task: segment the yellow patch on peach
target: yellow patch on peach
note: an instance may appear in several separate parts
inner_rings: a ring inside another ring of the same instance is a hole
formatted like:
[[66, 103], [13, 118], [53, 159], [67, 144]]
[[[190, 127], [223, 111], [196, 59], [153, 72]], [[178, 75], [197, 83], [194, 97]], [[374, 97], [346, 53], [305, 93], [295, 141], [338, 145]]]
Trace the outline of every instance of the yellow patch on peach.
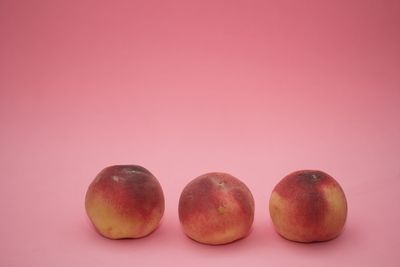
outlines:
[[343, 227], [345, 223], [347, 215], [347, 204], [346, 199], [342, 190], [340, 187], [326, 187], [322, 188], [326, 200], [328, 204], [328, 209], [325, 216], [324, 225], [326, 229], [331, 229], [331, 233], [328, 234], [328, 237], [332, 239], [338, 235]]
[[292, 214], [294, 213], [290, 202], [283, 198], [276, 192], [272, 192], [271, 199], [270, 197], [269, 207], [271, 218], [274, 224], [276, 231], [280, 234], [285, 233], [285, 238], [292, 240], [299, 240], [300, 238], [296, 232], [304, 232], [304, 230], [297, 228], [300, 226], [295, 226], [297, 223], [292, 221], [293, 217]]
[[156, 228], [159, 220], [160, 215], [155, 209], [150, 217], [149, 215], [149, 221], [144, 222], [140, 215], [136, 217], [133, 215], [128, 216], [121, 213], [116, 209], [114, 205], [101, 196], [92, 196], [86, 202], [86, 208], [89, 218], [96, 218], [95, 227], [99, 233], [106, 237], [113, 239], [128, 238], [126, 237], [134, 238], [138, 238], [146, 236]]

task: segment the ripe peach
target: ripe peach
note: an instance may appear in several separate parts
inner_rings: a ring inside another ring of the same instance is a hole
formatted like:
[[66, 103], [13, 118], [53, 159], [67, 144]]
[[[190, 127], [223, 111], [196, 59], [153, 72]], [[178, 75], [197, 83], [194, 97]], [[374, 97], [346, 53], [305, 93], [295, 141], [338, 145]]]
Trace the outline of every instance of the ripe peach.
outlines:
[[346, 220], [347, 212], [347, 203], [345, 195], [339, 183], [331, 176], [321, 171], [313, 170], [300, 170], [292, 173], [283, 178], [275, 187], [271, 195], [269, 203], [269, 209], [271, 218], [277, 232], [286, 239], [294, 241], [304, 242], [327, 241], [337, 237], [341, 232]]
[[164, 209], [164, 198], [161, 186], [156, 178], [146, 169], [140, 166], [134, 165], [116, 165], [105, 168], [98, 174], [90, 185], [86, 193], [85, 204], [86, 211], [89, 218], [98, 232], [105, 237], [112, 239], [131, 238], [137, 238], [146, 236], [156, 229], [163, 215]]
[[186, 185], [181, 194], [179, 201], [179, 217], [184, 233], [192, 239], [201, 243], [217, 245], [232, 242], [248, 235], [254, 219], [254, 200], [252, 194], [245, 184], [238, 179], [228, 174], [215, 172], [205, 174], [196, 178]]

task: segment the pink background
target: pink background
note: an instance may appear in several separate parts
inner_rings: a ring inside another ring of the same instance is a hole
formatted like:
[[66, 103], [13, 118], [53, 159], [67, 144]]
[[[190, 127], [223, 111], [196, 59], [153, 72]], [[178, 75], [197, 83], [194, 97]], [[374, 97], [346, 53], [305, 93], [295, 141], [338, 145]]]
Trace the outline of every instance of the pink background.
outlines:
[[[400, 1], [305, 1], [148, 1], [22, 1], [0, 0], [0, 266], [383, 266], [400, 266], [400, 196]], [[132, 163], [144, 166], [156, 175], [163, 187], [166, 199], [166, 211], [160, 228], [145, 239], [114, 241], [102, 238], [91, 227], [84, 210], [84, 198], [87, 187], [97, 173], [107, 165]], [[274, 232], [268, 213], [268, 200], [273, 186], [287, 173], [304, 168], [322, 169], [339, 180], [347, 195], [349, 207], [348, 220], [343, 234], [334, 241], [308, 245], [285, 241]], [[208, 171], [222, 171], [230, 173], [244, 181], [252, 191], [256, 202], [256, 215], [252, 232], [246, 239], [224, 246], [205, 246], [189, 240], [181, 231], [177, 215], [177, 204], [181, 190], [193, 178]]]

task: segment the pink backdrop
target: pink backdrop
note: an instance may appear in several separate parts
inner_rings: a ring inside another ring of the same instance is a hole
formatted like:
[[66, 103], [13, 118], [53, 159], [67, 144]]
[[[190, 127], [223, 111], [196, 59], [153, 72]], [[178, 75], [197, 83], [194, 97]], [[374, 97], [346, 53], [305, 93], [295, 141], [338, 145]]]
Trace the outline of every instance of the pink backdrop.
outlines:
[[[383, 266], [400, 266], [399, 195], [400, 183], [400, 1], [320, 1], [316, 0], [282, 1], [24, 1], [0, 0], [0, 266]], [[84, 210], [84, 198], [87, 187], [97, 173], [105, 166], [124, 163], [140, 164], [152, 171], [162, 184], [166, 199], [166, 210], [160, 229], [145, 239], [113, 241], [101, 237], [91, 227]], [[334, 241], [308, 245], [285, 241], [274, 232], [268, 213], [268, 200], [273, 186], [289, 172], [305, 168], [325, 170], [339, 181], [347, 194], [349, 209], [348, 220], [343, 234]], [[177, 205], [181, 189], [194, 177], [209, 171], [222, 171], [230, 173], [244, 181], [252, 191], [256, 202], [256, 214], [252, 233], [244, 240], [225, 246], [205, 246], [189, 240], [181, 231], [177, 215]]]

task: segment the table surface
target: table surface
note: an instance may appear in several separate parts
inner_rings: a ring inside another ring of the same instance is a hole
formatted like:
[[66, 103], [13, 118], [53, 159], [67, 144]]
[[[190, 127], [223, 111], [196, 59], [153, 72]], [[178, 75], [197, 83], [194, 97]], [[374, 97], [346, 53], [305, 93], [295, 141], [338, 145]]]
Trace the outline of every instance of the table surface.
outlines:
[[[0, 1], [0, 211], [0, 266], [331, 266], [400, 266], [399, 200], [400, 180], [400, 5], [398, 1], [157, 1], [4, 1]], [[112, 164], [139, 164], [153, 172], [162, 185], [166, 200], [166, 210], [160, 226], [152, 235], [142, 239], [113, 241], [103, 238], [94, 231], [85, 214], [84, 198], [87, 187], [101, 169]], [[346, 193], [349, 209], [346, 226], [339, 238], [329, 242], [304, 244], [286, 241], [275, 233], [268, 212], [268, 200], [273, 187], [283, 176], [297, 169], [321, 169], [336, 178]], [[255, 219], [251, 234], [245, 239], [224, 246], [207, 246], [191, 241], [182, 233], [177, 214], [177, 204], [182, 189], [191, 179], [210, 171], [228, 172], [245, 182], [252, 192], [256, 201]]]

